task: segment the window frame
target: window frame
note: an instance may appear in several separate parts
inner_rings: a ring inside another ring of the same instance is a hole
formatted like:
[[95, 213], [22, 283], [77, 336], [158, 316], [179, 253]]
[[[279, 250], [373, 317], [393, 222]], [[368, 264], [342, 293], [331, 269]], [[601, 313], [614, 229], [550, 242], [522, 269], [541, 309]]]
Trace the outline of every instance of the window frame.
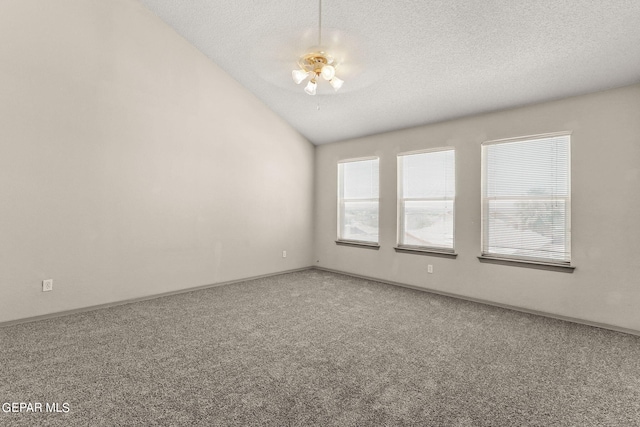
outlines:
[[[397, 210], [396, 215], [397, 219], [396, 240], [396, 246], [395, 248], [397, 252], [420, 252], [456, 256], [455, 247], [455, 230], [456, 208], [457, 184], [456, 151], [455, 147], [448, 146], [398, 153], [397, 156]], [[402, 157], [416, 155], [442, 152], [445, 151], [453, 151], [454, 187], [454, 194], [452, 198], [414, 198], [404, 198], [404, 172], [402, 164]], [[401, 243], [403, 232], [404, 234], [404, 203], [407, 201], [452, 201], [453, 218], [452, 241], [452, 247], [429, 246], [423, 245], [410, 245]]]
[[[367, 247], [377, 249], [380, 245], [380, 221], [379, 217], [380, 211], [380, 158], [377, 156], [369, 156], [367, 157], [354, 158], [339, 160], [337, 163], [337, 222], [337, 238], [335, 243], [339, 245], [362, 247]], [[342, 237], [342, 231], [344, 227], [343, 221], [345, 202], [377, 202], [378, 216], [377, 228], [378, 234], [377, 241], [373, 242], [365, 240], [347, 239]], [[349, 163], [368, 161], [374, 160], [378, 162], [378, 197], [367, 199], [344, 199], [343, 172], [342, 165]]]
[[[572, 172], [571, 163], [572, 131], [567, 131], [557, 132], [486, 141], [481, 144], [481, 253], [478, 258], [483, 261], [522, 265], [532, 267], [538, 266], [553, 270], [574, 269], [571, 246], [572, 237], [571, 216], [572, 183], [571, 176]], [[568, 136], [567, 183], [567, 196], [498, 196], [486, 197], [488, 176], [487, 153], [486, 147], [507, 143], [515, 143], [560, 137]], [[512, 255], [489, 252], [487, 243], [490, 217], [488, 213], [490, 200], [524, 200], [528, 201], [563, 200], [565, 204], [564, 248], [570, 260], [556, 260], [549, 258]]]

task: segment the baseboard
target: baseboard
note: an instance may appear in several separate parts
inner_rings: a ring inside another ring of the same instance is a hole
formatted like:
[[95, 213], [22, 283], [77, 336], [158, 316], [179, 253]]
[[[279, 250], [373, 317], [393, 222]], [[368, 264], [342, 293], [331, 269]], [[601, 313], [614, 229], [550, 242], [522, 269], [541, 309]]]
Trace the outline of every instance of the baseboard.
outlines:
[[495, 302], [432, 289], [424, 287], [417, 286], [366, 276], [327, 268], [316, 266], [311, 267], [315, 269], [344, 275], [377, 282], [390, 285], [402, 287], [468, 301], [506, 309], [555, 319], [608, 330], [638, 336], [640, 336], [640, 331], [608, 324], [596, 322], [535, 310], [523, 308]]
[[470, 297], [438, 290], [386, 280], [373, 277], [316, 266], [310, 266], [301, 268], [272, 273], [205, 285], [125, 300], [68, 310], [4, 322], [0, 322], [0, 328], [43, 320], [112, 307], [185, 293], [216, 287], [274, 276], [313, 269], [330, 272], [390, 285], [402, 287], [425, 292], [506, 309], [555, 319], [599, 328], [632, 335], [640, 336], [640, 331], [592, 321], [514, 306], [477, 298]]
[[45, 320], [80, 313], [107, 308], [160, 298], [180, 294], [237, 283], [253, 280], [312, 269], [312, 267], [301, 268], [255, 276], [234, 280], [199, 286], [161, 293], [152, 295], [113, 302], [57, 312], [14, 320], [4, 322], [0, 322], [0, 328], [38, 321]]

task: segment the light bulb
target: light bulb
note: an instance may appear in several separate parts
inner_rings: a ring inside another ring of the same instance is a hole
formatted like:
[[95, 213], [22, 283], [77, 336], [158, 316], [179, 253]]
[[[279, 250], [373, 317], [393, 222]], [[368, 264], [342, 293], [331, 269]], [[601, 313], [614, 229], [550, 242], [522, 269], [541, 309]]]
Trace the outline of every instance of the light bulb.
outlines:
[[334, 76], [329, 82], [336, 92], [337, 91], [343, 86], [344, 81]]
[[330, 80], [334, 78], [335, 74], [335, 69], [333, 66], [329, 65], [324, 65], [321, 70], [321, 74], [324, 79], [326, 80]]
[[292, 77], [295, 83], [299, 84], [307, 77], [309, 73], [306, 71], [299, 69], [297, 69], [292, 71]]

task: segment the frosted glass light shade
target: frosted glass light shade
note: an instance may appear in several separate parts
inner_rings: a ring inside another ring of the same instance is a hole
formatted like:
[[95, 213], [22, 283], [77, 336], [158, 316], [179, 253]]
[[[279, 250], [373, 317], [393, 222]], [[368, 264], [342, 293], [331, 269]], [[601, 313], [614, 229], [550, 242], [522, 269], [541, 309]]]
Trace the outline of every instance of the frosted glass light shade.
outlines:
[[306, 71], [299, 69], [292, 71], [292, 77], [294, 81], [296, 84], [300, 84], [307, 77], [309, 73]]
[[333, 66], [329, 65], [324, 65], [321, 70], [321, 74], [324, 79], [326, 80], [330, 80], [334, 78], [335, 74], [335, 69]]
[[315, 95], [316, 93], [317, 84], [316, 84], [315, 80], [310, 80], [306, 86], [304, 90], [307, 94], [311, 95]]
[[344, 81], [334, 76], [329, 82], [336, 92], [337, 91], [343, 86]]

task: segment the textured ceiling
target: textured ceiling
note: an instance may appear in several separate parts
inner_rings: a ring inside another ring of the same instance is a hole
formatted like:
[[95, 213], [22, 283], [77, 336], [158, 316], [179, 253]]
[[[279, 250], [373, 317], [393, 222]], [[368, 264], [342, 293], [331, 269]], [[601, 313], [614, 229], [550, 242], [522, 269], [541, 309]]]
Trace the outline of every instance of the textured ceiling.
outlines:
[[313, 143], [322, 144], [351, 138], [631, 84], [640, 82], [640, 0], [408, 0], [402, 1], [322, 0], [322, 43], [341, 63], [336, 72], [345, 82], [341, 90], [335, 94], [326, 81], [320, 83], [318, 96], [308, 96], [290, 77], [299, 56], [318, 43], [318, 0], [245, 0], [227, 1], [205, 0], [141, 0], [142, 3], [254, 94]]

